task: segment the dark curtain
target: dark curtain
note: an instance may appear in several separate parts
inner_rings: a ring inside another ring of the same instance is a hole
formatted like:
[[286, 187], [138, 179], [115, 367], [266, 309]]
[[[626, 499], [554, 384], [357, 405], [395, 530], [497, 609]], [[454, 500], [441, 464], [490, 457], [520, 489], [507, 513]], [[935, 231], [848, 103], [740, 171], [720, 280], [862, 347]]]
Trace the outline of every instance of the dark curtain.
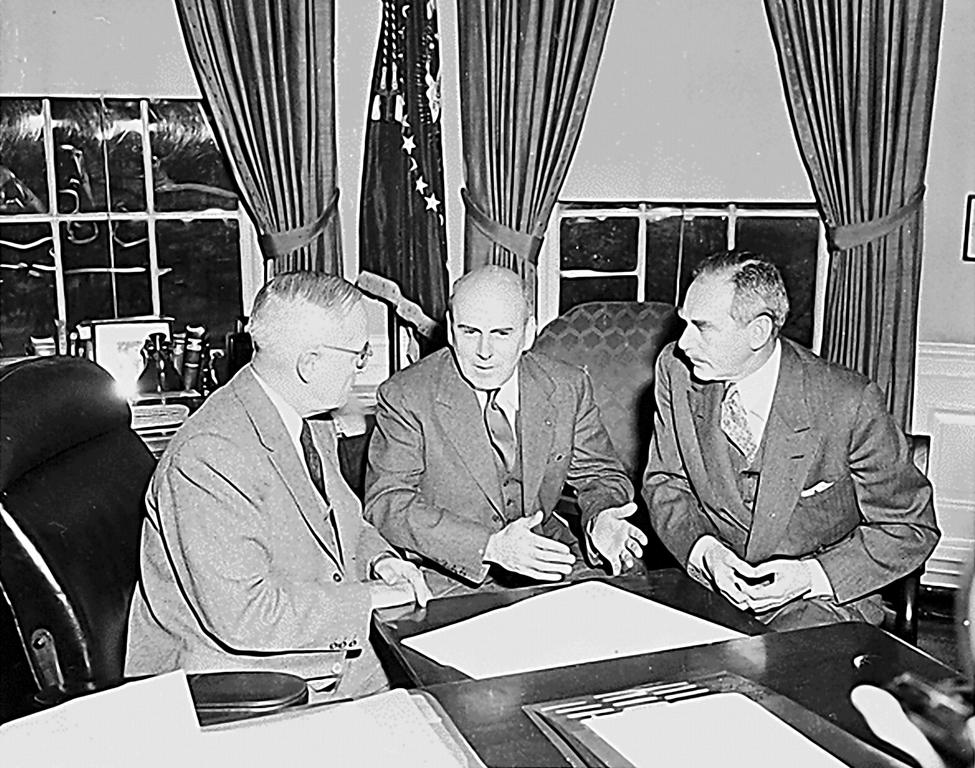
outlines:
[[542, 238], [578, 140], [607, 31], [613, 0], [468, 0], [458, 3], [462, 133], [466, 188], [461, 191], [465, 206], [465, 270], [490, 262], [514, 269], [534, 283], [534, 273]]
[[428, 337], [432, 336], [445, 311], [447, 288], [446, 247], [440, 109], [440, 77], [439, 38], [436, 4], [427, 0], [383, 0], [380, 38], [374, 67], [367, 122], [359, 223], [359, 287], [395, 306], [398, 317]]
[[333, 0], [176, 0], [181, 25], [200, 88], [214, 117], [216, 133], [234, 171], [246, 207], [258, 227], [267, 277], [282, 271], [305, 269], [338, 274], [341, 264], [337, 204], [334, 114], [333, 59]]
[[891, 413], [909, 429], [912, 405], [918, 297], [921, 266], [924, 186], [942, 15], [942, 0], [766, 0], [766, 8], [796, 137], [827, 230], [831, 251], [822, 352], [826, 358], [854, 369], [876, 381], [885, 392]]

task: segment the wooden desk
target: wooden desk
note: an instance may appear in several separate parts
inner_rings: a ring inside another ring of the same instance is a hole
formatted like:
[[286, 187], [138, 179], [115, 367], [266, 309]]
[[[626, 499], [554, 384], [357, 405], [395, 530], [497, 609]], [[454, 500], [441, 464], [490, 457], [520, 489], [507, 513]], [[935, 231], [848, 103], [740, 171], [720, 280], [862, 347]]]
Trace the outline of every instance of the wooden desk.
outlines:
[[[414, 635], [460, 621], [559, 587], [545, 586], [496, 591], [436, 599], [430, 602], [425, 610], [414, 610], [404, 615], [401, 609], [388, 609], [374, 612], [373, 627], [377, 650], [396, 684], [423, 686], [468, 680], [467, 676], [452, 668], [443, 666], [402, 645], [401, 641]], [[624, 576], [604, 579], [609, 583], [749, 635], [765, 633], [766, 627], [747, 614], [733, 607], [728, 601], [694, 581], [678, 569], [665, 569], [637, 577]]]
[[[934, 681], [953, 675], [954, 671], [884, 631], [867, 624], [847, 623], [781, 633], [772, 633], [716, 644], [483, 680], [435, 685], [425, 689], [438, 700], [482, 760], [489, 766], [565, 766], [569, 764], [521, 709], [523, 705], [585, 694], [606, 692], [653, 682], [677, 681], [700, 675], [724, 671], [733, 672], [789, 698], [878, 749], [904, 757], [874, 737], [848, 699], [850, 691], [860, 682], [884, 683], [907, 669]], [[740, 745], [732, 745], [741, 759], [750, 747], [746, 733]]]

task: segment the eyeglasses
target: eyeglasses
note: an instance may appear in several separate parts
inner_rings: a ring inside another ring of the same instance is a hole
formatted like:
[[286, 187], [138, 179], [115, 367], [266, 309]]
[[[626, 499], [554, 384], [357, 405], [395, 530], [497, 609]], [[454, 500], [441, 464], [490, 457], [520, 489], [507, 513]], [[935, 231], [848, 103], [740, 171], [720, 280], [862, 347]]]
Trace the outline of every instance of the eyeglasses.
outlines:
[[356, 357], [355, 365], [358, 370], [364, 369], [368, 360], [374, 353], [368, 340], [360, 350], [339, 346], [327, 344], [321, 344], [320, 346], [326, 348], [355, 355]]

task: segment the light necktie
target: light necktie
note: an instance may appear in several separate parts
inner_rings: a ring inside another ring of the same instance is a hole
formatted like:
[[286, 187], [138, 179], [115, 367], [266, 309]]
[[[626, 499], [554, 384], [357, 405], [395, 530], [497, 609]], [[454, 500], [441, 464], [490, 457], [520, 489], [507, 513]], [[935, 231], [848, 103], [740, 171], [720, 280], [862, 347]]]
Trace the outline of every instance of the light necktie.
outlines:
[[302, 427], [299, 440], [307, 467], [313, 483], [326, 504], [331, 506], [325, 488], [323, 469], [321, 457], [314, 443], [308, 420], [303, 420]]
[[726, 391], [722, 402], [720, 424], [721, 428], [728, 438], [744, 456], [747, 462], [751, 463], [757, 453], [758, 447], [753, 434], [749, 426], [746, 412], [741, 402], [740, 394], [737, 388], [732, 385]]
[[506, 471], [511, 471], [515, 463], [517, 447], [514, 433], [506, 416], [496, 401], [498, 390], [490, 390], [488, 396], [484, 411], [484, 421], [490, 441], [495, 450], [498, 454]]

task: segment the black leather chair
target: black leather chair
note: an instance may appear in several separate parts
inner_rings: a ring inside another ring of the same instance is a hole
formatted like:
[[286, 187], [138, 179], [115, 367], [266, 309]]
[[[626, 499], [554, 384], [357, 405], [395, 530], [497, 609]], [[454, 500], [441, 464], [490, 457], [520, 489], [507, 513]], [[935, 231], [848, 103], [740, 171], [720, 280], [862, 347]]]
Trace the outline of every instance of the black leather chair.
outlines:
[[[130, 426], [130, 410], [108, 373], [88, 360], [65, 357], [23, 359], [0, 368], [0, 585], [34, 680], [35, 690], [23, 692], [41, 707], [122, 683], [128, 610], [139, 573], [139, 551], [145, 489], [156, 464], [152, 455]], [[294, 676], [260, 672], [188, 676], [201, 721], [212, 721], [266, 712], [308, 700], [304, 681]]]
[[[885, 609], [884, 628], [909, 643], [917, 644], [919, 613], [920, 581], [924, 571], [923, 563], [918, 569], [892, 583], [882, 591]], [[930, 445], [930, 437], [926, 435], [907, 434], [907, 438], [912, 461], [923, 474], [927, 475], [929, 463]]]

